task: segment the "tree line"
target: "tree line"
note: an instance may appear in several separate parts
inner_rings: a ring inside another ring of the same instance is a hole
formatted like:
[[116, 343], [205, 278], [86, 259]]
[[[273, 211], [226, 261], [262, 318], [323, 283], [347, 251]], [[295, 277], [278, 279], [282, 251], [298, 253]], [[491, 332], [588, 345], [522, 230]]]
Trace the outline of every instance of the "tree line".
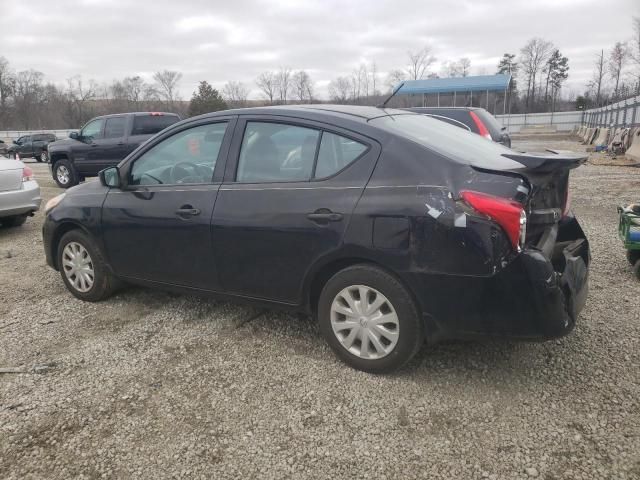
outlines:
[[[177, 113], [184, 117], [218, 110], [259, 104], [268, 105], [330, 101], [342, 104], [376, 105], [382, 101], [400, 81], [430, 78], [465, 77], [472, 73], [471, 59], [465, 57], [438, 63], [431, 46], [408, 52], [403, 67], [380, 72], [375, 61], [364, 62], [355, 67], [351, 73], [334, 78], [327, 85], [328, 99], [317, 96], [316, 83], [307, 71], [283, 67], [259, 73], [252, 87], [240, 81], [228, 81], [219, 92], [203, 79], [188, 102], [180, 96], [182, 73], [171, 70], [155, 71], [150, 81], [138, 76], [129, 76], [103, 85], [77, 75], [67, 79], [63, 86], [46, 81], [44, 74], [36, 70], [14, 71], [6, 58], [0, 56], [0, 130], [9, 129], [76, 128], [95, 115], [141, 110], [163, 110]], [[550, 41], [537, 37], [532, 38], [516, 53], [505, 53], [493, 72], [486, 68], [476, 69], [475, 74], [507, 73], [513, 76], [506, 96], [494, 93], [492, 98], [462, 94], [458, 96], [458, 106], [487, 106], [496, 113], [502, 113], [498, 107], [502, 101], [502, 111], [527, 112], [566, 110], [599, 106], [640, 92], [640, 17], [633, 17], [633, 39], [618, 42], [609, 50], [601, 50], [595, 57], [593, 75], [584, 93], [576, 98], [563, 93], [562, 87], [569, 76], [569, 59]], [[431, 101], [420, 96], [403, 96], [393, 99], [392, 106], [409, 106]], [[443, 106], [452, 101], [451, 95], [442, 95]], [[260, 96], [259, 100], [249, 98], [253, 88]]]

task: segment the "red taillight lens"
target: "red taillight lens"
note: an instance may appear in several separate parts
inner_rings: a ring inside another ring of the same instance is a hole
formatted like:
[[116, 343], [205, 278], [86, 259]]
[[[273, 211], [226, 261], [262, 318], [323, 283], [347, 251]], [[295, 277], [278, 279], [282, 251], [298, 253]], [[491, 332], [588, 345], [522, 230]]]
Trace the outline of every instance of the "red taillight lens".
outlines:
[[480, 135], [490, 140], [492, 140], [492, 138], [488, 130], [480, 118], [473, 111], [469, 111], [470, 115], [476, 125], [477, 126], [479, 135]]
[[22, 181], [24, 182], [33, 180], [33, 172], [30, 168], [25, 166], [23, 169], [22, 177]]
[[515, 250], [520, 251], [524, 244], [526, 233], [526, 215], [521, 204], [515, 201], [494, 196], [478, 192], [468, 191], [462, 191], [460, 194], [463, 200], [476, 211], [487, 216], [501, 226], [507, 235]]

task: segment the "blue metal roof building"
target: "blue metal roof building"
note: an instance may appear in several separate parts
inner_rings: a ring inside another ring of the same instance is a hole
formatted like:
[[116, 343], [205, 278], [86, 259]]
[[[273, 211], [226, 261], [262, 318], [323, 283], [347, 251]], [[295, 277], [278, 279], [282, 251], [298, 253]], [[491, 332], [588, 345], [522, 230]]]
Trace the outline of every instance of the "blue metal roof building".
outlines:
[[[471, 107], [474, 103], [474, 92], [478, 92], [477, 99], [481, 101], [482, 94], [485, 94], [485, 107], [489, 110], [489, 92], [504, 92], [503, 111], [506, 111], [507, 95], [511, 79], [511, 74], [496, 74], [494, 75], [487, 75], [447, 78], [438, 78], [415, 80], [407, 80], [400, 83], [395, 87], [391, 96], [397, 95], [422, 95], [422, 106], [427, 106], [427, 96], [431, 94], [437, 95], [437, 106], [440, 107], [440, 94], [453, 94], [453, 106], [456, 107], [456, 93], [470, 94], [470, 100], [464, 100]], [[494, 96], [494, 111], [496, 101]]]
[[401, 83], [397, 94], [429, 94], [438, 93], [471, 92], [504, 91], [508, 88], [511, 76], [507, 74], [497, 74], [493, 75], [472, 76], [452, 78], [440, 78], [416, 80], [408, 80]]

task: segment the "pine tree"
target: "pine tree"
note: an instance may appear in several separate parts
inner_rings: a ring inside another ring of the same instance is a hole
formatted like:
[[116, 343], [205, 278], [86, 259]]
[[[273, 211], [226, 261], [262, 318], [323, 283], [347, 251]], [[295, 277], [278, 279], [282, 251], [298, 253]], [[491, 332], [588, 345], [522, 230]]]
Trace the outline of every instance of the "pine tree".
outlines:
[[194, 92], [190, 102], [188, 112], [189, 116], [193, 116], [216, 111], [227, 109], [227, 105], [218, 91], [211, 86], [207, 81], [201, 81], [196, 92]]

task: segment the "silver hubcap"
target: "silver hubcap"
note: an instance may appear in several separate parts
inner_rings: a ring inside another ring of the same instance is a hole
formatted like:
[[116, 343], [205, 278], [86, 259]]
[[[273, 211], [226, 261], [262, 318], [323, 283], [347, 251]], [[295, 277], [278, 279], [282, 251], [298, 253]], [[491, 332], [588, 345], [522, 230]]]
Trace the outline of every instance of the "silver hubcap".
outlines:
[[64, 184], [68, 183], [69, 179], [69, 171], [66, 166], [62, 165], [57, 167], [56, 172], [57, 178], [60, 183]]
[[90, 256], [87, 250], [80, 244], [76, 242], [70, 242], [63, 249], [62, 259], [63, 269], [66, 277], [76, 290], [80, 292], [87, 292], [92, 288], [94, 281], [94, 267]]
[[47, 160], [47, 154], [44, 152], [42, 152], [40, 156], [42, 162], [46, 162]]
[[378, 359], [384, 357], [393, 351], [399, 338], [399, 321], [395, 310], [390, 301], [380, 292], [370, 287], [362, 285], [354, 285], [344, 289], [337, 294], [331, 305], [331, 325], [334, 333], [344, 348], [354, 355], [364, 359]]

